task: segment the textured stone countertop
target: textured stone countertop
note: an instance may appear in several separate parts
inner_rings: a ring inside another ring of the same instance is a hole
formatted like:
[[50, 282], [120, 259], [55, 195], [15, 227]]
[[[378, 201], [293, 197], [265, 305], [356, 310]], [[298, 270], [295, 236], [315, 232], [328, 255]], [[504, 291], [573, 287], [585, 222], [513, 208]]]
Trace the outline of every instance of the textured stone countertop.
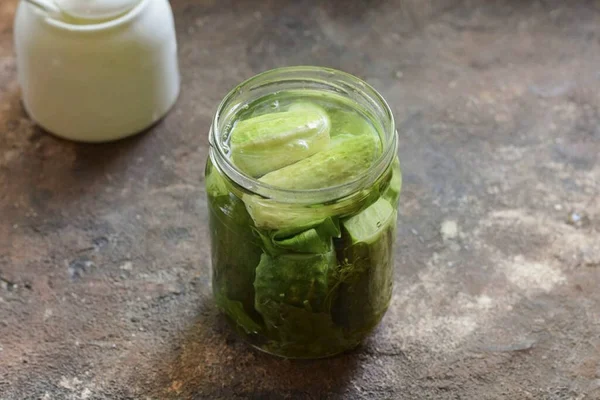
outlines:
[[[173, 0], [184, 86], [180, 99], [169, 117], [144, 135], [109, 145], [80, 145], [56, 139], [35, 128], [20, 106], [11, 29], [17, 0], [0, 1], [0, 399], [512, 399], [600, 399], [600, 15], [599, 1], [461, 1], [441, 0], [369, 1]], [[361, 76], [382, 92], [396, 114], [405, 184], [402, 193], [393, 302], [380, 328], [357, 351], [328, 360], [298, 362], [276, 359], [253, 351], [236, 339], [215, 310], [211, 297], [207, 216], [203, 184], [209, 123], [219, 101], [235, 84], [268, 68], [300, 64], [328, 65]]]

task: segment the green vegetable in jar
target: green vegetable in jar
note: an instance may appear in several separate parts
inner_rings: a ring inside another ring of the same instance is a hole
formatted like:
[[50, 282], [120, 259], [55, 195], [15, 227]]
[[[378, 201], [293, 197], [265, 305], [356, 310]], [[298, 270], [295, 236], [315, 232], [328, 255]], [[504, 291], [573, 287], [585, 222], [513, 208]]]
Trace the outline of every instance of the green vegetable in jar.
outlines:
[[288, 166], [269, 173], [260, 178], [261, 182], [281, 188], [301, 190], [314, 189], [337, 185], [350, 181], [366, 171], [380, 152], [380, 145], [377, 138], [371, 135], [366, 134], [357, 136], [345, 137], [341, 140], [335, 141], [334, 145], [309, 157]]
[[[317, 358], [339, 353], [357, 346], [381, 320], [391, 299], [394, 266], [393, 247], [396, 232], [397, 206], [402, 180], [397, 157], [390, 158], [384, 170], [377, 173], [368, 185], [327, 202], [297, 203], [259, 194], [231, 179], [215, 163], [212, 156], [206, 171], [206, 187], [209, 205], [212, 245], [213, 287], [216, 303], [240, 335], [262, 350], [285, 357], [302, 358]], [[236, 114], [223, 146], [231, 163], [258, 186], [263, 185], [271, 190], [314, 192], [354, 184], [372, 172], [390, 144], [381, 124], [376, 124], [371, 113], [364, 111], [359, 104], [339, 94], [314, 90], [297, 89], [275, 92], [254, 100]]]
[[387, 200], [382, 197], [365, 210], [343, 222], [343, 241], [345, 245], [341, 252], [341, 257], [349, 270], [338, 288], [338, 296], [332, 311], [334, 315], [334, 320], [349, 329], [370, 329], [374, 327], [387, 308], [391, 297], [393, 273], [393, 269], [385, 267], [393, 264], [393, 254], [392, 250], [395, 237], [395, 231], [397, 212]]
[[238, 122], [231, 133], [230, 145], [231, 149], [231, 158], [235, 165], [250, 176], [257, 177], [294, 163], [327, 148], [330, 141], [330, 122], [326, 113], [318, 107], [302, 107], [283, 112], [271, 113], [258, 116]]

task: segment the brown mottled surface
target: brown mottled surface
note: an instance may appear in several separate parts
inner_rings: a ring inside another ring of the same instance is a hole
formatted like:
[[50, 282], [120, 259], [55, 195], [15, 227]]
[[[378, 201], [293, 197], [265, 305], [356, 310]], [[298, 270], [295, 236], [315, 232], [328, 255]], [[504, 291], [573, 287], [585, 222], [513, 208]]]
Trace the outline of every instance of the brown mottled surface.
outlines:
[[[42, 133], [26, 118], [20, 105], [11, 32], [16, 0], [0, 2], [0, 399], [350, 399], [600, 399], [600, 49], [600, 3], [596, 1], [481, 1], [344, 1], [172, 0], [177, 21], [184, 89], [177, 106], [165, 121], [143, 136], [113, 144], [98, 146], [70, 144]], [[236, 83], [268, 68], [293, 64], [319, 64], [343, 69], [367, 79], [389, 100], [397, 118], [405, 180], [398, 243], [395, 295], [390, 310], [378, 331], [357, 351], [334, 359], [311, 362], [282, 361], [253, 351], [233, 336], [216, 313], [210, 297], [210, 273], [203, 177], [209, 122], [218, 102]]]

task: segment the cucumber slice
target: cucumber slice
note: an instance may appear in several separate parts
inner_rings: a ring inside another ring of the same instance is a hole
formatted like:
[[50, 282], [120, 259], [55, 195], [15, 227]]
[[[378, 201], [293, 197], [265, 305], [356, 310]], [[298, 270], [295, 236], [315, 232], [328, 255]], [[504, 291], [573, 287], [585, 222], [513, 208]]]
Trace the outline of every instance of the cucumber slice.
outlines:
[[380, 154], [381, 148], [378, 138], [372, 135], [366, 135], [354, 136], [346, 135], [343, 139], [336, 140], [328, 149], [290, 165], [264, 175], [260, 181], [273, 186], [285, 189], [297, 189], [301, 190], [326, 188], [348, 182], [368, 169]]
[[361, 206], [361, 202], [344, 202], [314, 207], [300, 207], [294, 204], [281, 203], [270, 199], [266, 199], [253, 195], [244, 195], [242, 199], [246, 206], [246, 208], [253, 221], [256, 228], [260, 229], [277, 231], [282, 230], [290, 234], [297, 233], [320, 224], [328, 217], [350, 215], [358, 211]]
[[344, 221], [343, 225], [351, 239], [353, 244], [360, 243], [365, 243], [369, 244], [378, 240], [379, 236], [386, 228], [389, 224], [394, 223], [396, 214], [394, 209], [387, 200], [381, 198], [358, 214]]
[[253, 177], [258, 177], [270, 172], [287, 166], [312, 155], [328, 147], [330, 140], [330, 121], [326, 111], [315, 105], [293, 108], [288, 111], [266, 114], [238, 122], [233, 128], [230, 141], [231, 157], [234, 164], [244, 172]]
[[393, 170], [392, 175], [389, 186], [384, 194], [384, 198], [390, 202], [393, 206], [397, 206], [402, 186], [402, 177], [399, 160], [400, 159], [396, 158], [392, 166]]

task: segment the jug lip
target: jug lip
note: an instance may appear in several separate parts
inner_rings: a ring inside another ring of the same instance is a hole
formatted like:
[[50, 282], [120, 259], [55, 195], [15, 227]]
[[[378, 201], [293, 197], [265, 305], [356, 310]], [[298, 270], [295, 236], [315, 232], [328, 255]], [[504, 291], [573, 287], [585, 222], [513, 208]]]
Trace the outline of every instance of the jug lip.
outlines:
[[140, 0], [135, 6], [125, 13], [113, 19], [106, 20], [98, 23], [82, 24], [74, 24], [56, 19], [46, 15], [40, 10], [35, 7], [31, 7], [32, 10], [44, 19], [47, 24], [63, 31], [76, 32], [102, 32], [119, 26], [127, 23], [136, 18], [151, 1], [157, 1], [155, 0]]

